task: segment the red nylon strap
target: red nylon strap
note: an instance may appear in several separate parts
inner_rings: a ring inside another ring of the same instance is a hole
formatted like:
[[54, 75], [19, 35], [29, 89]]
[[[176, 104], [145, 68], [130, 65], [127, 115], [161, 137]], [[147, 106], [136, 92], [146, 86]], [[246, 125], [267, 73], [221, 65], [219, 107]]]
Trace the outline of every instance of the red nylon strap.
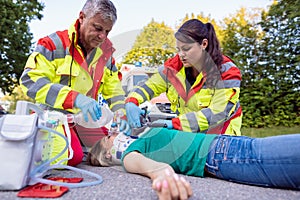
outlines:
[[196, 93], [202, 88], [206, 80], [206, 79], [207, 78], [203, 77], [199, 84], [198, 84], [191, 89], [188, 94], [186, 100], [186, 102]]
[[232, 120], [240, 116], [241, 116], [242, 112], [242, 111], [241, 107], [239, 107], [236, 113], [228, 120], [220, 124], [215, 127], [208, 130], [207, 133], [208, 134], [224, 134], [226, 131], [231, 121]]
[[97, 98], [98, 91], [100, 86], [104, 71], [104, 67], [106, 64], [109, 58], [112, 54], [114, 50], [112, 46], [110, 41], [107, 38], [101, 46], [102, 52], [102, 54], [99, 59], [95, 69], [94, 70], [95, 73], [93, 79], [93, 86], [89, 92], [88, 91], [87, 95], [90, 96], [95, 99]]
[[183, 85], [180, 81], [176, 76], [175, 70], [169, 68], [169, 72], [167, 73], [167, 69], [164, 69], [164, 74], [166, 74], [167, 78], [173, 86], [177, 85], [176, 86], [175, 88], [178, 93], [179, 96], [186, 102], [196, 93], [202, 88], [206, 80], [205, 75], [204, 76], [200, 83], [195, 86], [190, 90], [188, 94], [187, 95], [185, 89]]
[[[71, 44], [70, 49], [69, 48], [70, 53], [73, 57], [76, 62], [86, 71], [89, 73], [88, 67], [87, 63], [84, 58], [79, 52], [77, 48], [74, 47], [74, 45], [75, 44]], [[73, 51], [72, 49], [74, 48], [74, 55], [72, 55], [72, 51]]]
[[[175, 88], [178, 93], [179, 96], [184, 99], [185, 102], [187, 97], [186, 92], [182, 84], [178, 78], [176, 76], [177, 71], [175, 71], [175, 70], [171, 68], [167, 69], [165, 68], [163, 72], [164, 72], [164, 73], [167, 77], [168, 81], [173, 85], [175, 86], [176, 84], [176, 87]], [[168, 74], [167, 72], [168, 69]]]

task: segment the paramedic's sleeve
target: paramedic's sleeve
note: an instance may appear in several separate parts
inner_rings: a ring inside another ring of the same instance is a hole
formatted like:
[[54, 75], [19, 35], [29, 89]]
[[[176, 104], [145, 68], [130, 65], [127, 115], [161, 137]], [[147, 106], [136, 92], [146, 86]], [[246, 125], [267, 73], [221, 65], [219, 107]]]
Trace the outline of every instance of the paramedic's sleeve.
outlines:
[[73, 107], [74, 101], [78, 93], [72, 91], [71, 87], [57, 83], [53, 83], [51, 80], [55, 79], [57, 69], [55, 64], [46, 59], [46, 57], [41, 54], [37, 52], [33, 52], [29, 57], [25, 66], [24, 72], [21, 76], [20, 81], [20, 85], [22, 90], [25, 94], [33, 99], [37, 102], [50, 105], [51, 106], [58, 109], [65, 109], [64, 104], [67, 98], [69, 99], [68, 104], [66, 107], [71, 108]]

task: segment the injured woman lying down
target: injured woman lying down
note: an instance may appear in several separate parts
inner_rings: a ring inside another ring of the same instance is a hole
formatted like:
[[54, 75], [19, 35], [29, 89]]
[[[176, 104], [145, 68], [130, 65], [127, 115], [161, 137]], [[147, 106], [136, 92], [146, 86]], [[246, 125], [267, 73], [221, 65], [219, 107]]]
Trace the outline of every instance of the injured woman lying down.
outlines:
[[144, 132], [138, 136], [127, 136], [121, 132], [112, 132], [107, 136], [96, 142], [89, 152], [88, 159], [89, 164], [95, 166], [107, 166], [122, 165], [127, 172], [139, 174], [149, 177], [152, 181], [152, 187], [156, 192], [160, 199], [188, 199], [192, 194], [191, 184], [178, 174], [200, 177], [208, 176], [239, 183], [268, 187], [285, 188], [300, 190], [300, 134], [281, 135], [262, 138], [252, 138], [244, 136], [235, 136], [186, 132], [164, 128], [146, 128]]

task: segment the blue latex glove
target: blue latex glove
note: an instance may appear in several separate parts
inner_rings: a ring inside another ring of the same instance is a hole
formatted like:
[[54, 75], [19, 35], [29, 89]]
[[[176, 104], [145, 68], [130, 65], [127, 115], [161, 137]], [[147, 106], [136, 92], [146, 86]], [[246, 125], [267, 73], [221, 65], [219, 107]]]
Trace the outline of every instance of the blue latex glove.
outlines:
[[170, 129], [174, 129], [173, 128], [172, 120], [164, 120], [160, 119], [158, 120], [157, 120], [153, 122], [148, 126], [151, 127], [162, 127]]
[[131, 135], [131, 129], [127, 121], [125, 120], [121, 120], [120, 123], [119, 127], [119, 131], [124, 133], [124, 134], [128, 136]]
[[88, 122], [88, 115], [89, 113], [94, 121], [95, 121], [99, 120], [102, 114], [101, 111], [101, 109], [98, 103], [93, 99], [84, 95], [80, 94], [79, 93], [77, 97], [76, 97], [74, 105], [82, 111], [84, 118], [85, 121]]
[[131, 102], [125, 104], [126, 114], [128, 122], [131, 128], [136, 128], [141, 127], [140, 119], [140, 115], [145, 114], [145, 111], [138, 107], [138, 106]]

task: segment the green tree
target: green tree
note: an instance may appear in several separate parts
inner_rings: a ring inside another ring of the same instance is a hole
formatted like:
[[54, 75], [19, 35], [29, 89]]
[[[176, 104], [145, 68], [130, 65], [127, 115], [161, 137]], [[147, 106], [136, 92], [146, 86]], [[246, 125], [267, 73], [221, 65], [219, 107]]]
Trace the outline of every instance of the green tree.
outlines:
[[11, 93], [16, 85], [18, 85], [18, 81], [20, 77], [27, 59], [32, 47], [32, 42], [33, 36], [30, 32], [29, 26], [29, 22], [34, 19], [40, 19], [43, 17], [40, 13], [44, 7], [44, 5], [36, 0], [0, 0], [1, 5], [0, 10], [0, 77], [0, 87], [3, 93]]
[[152, 19], [150, 23], [146, 26], [143, 29], [140, 35], [138, 35], [134, 44], [133, 45], [133, 49], [138, 48], [149, 48], [164, 49], [170, 51], [175, 51], [175, 44], [174, 31], [163, 22], [161, 23], [156, 22]]
[[[269, 85], [265, 80], [261, 80], [261, 76], [262, 70], [258, 64], [259, 58], [258, 50], [262, 39], [262, 32], [259, 24], [261, 17], [262, 9], [257, 8], [251, 9], [246, 9], [242, 7], [234, 14], [224, 19], [223, 39], [221, 45], [224, 54], [232, 58], [237, 66], [239, 67], [242, 73], [241, 92], [240, 98], [243, 109], [243, 126], [250, 127], [256, 126], [261, 127], [265, 125], [265, 122], [261, 118], [262, 116], [260, 111], [264, 109], [265, 101], [264, 103], [265, 97], [264, 93], [270, 89]], [[263, 90], [259, 89], [263, 87]]]
[[162, 65], [164, 61], [173, 56], [175, 51], [175, 44], [174, 31], [163, 23], [158, 23], [152, 20], [148, 25], [144, 27], [141, 33], [137, 36], [136, 40], [133, 45], [133, 47], [125, 56], [122, 62], [123, 63], [133, 64], [138, 61], [142, 62], [144, 66], [150, 66], [148, 67]]
[[300, 124], [300, 97], [299, 93], [300, 87], [300, 14], [300, 0], [278, 0], [270, 7], [269, 11], [264, 13], [260, 24], [264, 33], [263, 41], [259, 49], [260, 64], [262, 71], [261, 79], [268, 83], [271, 87], [267, 96], [269, 104], [265, 104], [266, 110], [270, 113], [269, 117], [272, 124], [277, 125], [291, 126], [296, 124]]
[[235, 59], [242, 68], [248, 68], [242, 71], [248, 71], [248, 69], [255, 64], [255, 59], [253, 59], [257, 57], [257, 52], [258, 46], [262, 36], [258, 22], [260, 22], [260, 18], [262, 10], [260, 9], [247, 9], [242, 7], [233, 15], [224, 19], [224, 23], [222, 32], [223, 36], [223, 40], [221, 42], [222, 50], [224, 54]]
[[300, 34], [299, 23], [300, 19], [298, 10], [300, 1], [279, 1], [270, 6], [269, 10], [260, 12], [259, 10], [250, 11], [243, 8], [238, 11], [236, 15], [225, 19], [224, 38], [222, 45], [224, 54], [229, 55], [236, 63], [242, 72], [241, 98], [241, 103], [243, 107], [243, 126], [248, 127], [267, 127], [283, 125], [284, 126], [291, 126], [298, 125], [300, 121], [299, 92], [300, 89], [299, 80], [300, 69], [299, 64], [299, 54]]

